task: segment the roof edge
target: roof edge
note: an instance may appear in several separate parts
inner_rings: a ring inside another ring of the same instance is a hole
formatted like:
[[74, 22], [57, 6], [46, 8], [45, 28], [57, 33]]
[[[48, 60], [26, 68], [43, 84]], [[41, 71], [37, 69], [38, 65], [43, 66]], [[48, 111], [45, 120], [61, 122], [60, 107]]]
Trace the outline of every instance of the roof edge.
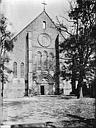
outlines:
[[29, 23], [20, 31], [15, 35], [12, 37], [12, 41], [14, 39], [21, 33], [33, 22], [41, 15], [43, 14], [41, 13], [45, 13], [54, 25], [57, 30], [63, 37], [65, 40], [65, 38], [62, 33], [58, 30], [58, 28], [54, 22], [50, 17], [44, 9], [38, 16]]
[[12, 39], [12, 40], [16, 37], [23, 31], [33, 22], [45, 11], [42, 11], [38, 16], [26, 25], [23, 29], [18, 32], [16, 32], [18, 33], [14, 35]]

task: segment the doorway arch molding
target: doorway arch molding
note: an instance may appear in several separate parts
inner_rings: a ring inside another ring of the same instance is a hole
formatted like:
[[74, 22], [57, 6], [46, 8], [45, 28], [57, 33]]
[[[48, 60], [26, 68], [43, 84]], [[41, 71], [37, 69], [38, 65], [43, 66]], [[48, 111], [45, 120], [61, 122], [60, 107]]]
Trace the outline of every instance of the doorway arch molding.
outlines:
[[46, 73], [42, 72], [38, 77], [38, 82], [39, 84], [42, 83], [43, 78], [44, 80], [45, 78], [48, 83], [49, 84], [54, 84], [54, 78], [48, 73]]

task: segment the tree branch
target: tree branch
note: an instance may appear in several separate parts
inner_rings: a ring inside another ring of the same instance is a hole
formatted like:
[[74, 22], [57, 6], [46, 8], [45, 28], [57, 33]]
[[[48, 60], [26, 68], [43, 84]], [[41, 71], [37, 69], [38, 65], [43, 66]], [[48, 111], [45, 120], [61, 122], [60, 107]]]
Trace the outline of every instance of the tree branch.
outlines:
[[65, 20], [69, 22], [74, 23], [74, 21], [70, 20], [69, 20], [65, 17], [63, 16], [59, 16], [61, 17], [65, 19]]

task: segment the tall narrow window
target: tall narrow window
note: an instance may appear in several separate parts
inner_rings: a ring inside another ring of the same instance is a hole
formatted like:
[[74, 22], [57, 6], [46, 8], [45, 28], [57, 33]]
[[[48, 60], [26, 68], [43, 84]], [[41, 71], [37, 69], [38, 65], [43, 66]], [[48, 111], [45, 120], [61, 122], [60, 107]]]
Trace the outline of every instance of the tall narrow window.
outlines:
[[49, 69], [52, 70], [54, 69], [54, 55], [55, 54], [51, 53], [49, 55]]
[[15, 79], [17, 76], [17, 63], [15, 61], [13, 64], [13, 72]]
[[43, 21], [43, 29], [46, 29], [46, 21]]
[[21, 72], [21, 78], [24, 78], [24, 63], [22, 62], [20, 66]]
[[40, 51], [38, 51], [37, 54], [37, 68], [40, 69], [41, 69], [41, 62], [42, 64], [41, 59], [42, 55]]
[[46, 50], [45, 52], [44, 50], [42, 59], [43, 63], [43, 68], [46, 69], [48, 68], [48, 54]]
[[52, 53], [51, 52], [49, 56], [51, 61], [54, 59], [54, 54]]

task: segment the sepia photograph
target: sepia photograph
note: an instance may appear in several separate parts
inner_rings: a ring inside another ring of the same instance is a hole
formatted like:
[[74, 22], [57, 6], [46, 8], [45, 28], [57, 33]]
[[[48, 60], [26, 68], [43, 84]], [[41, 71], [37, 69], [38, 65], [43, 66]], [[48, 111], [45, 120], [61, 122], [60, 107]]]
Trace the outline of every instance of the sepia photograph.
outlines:
[[0, 128], [96, 128], [96, 1], [94, 0], [0, 0]]

